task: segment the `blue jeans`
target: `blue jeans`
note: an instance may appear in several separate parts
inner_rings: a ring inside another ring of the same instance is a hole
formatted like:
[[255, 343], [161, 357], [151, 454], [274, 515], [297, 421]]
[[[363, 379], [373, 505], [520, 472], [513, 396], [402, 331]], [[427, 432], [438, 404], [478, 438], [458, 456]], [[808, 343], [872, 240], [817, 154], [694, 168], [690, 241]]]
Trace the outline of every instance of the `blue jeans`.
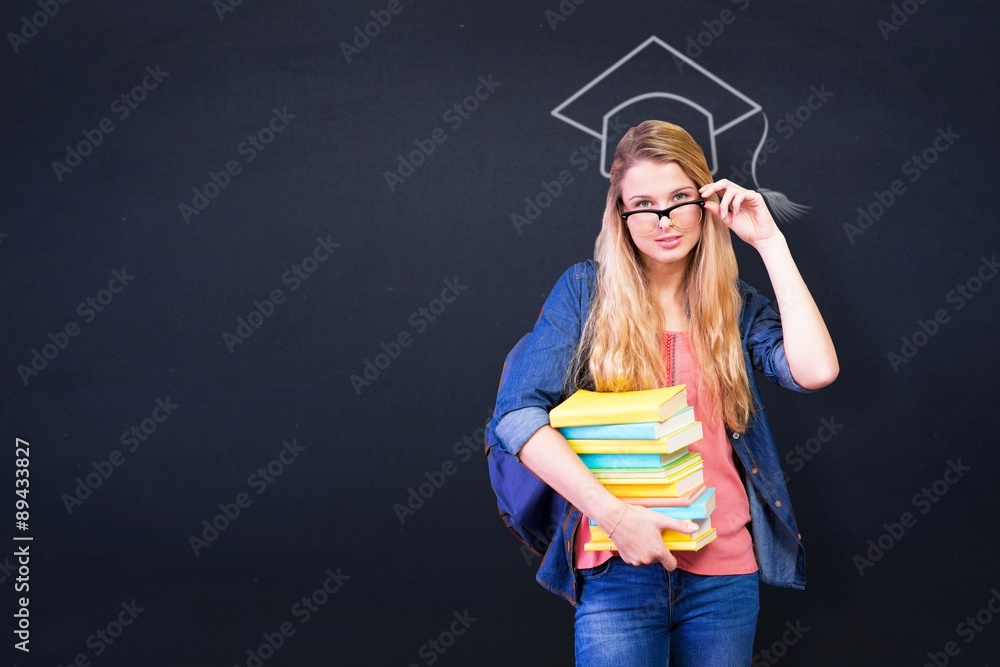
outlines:
[[758, 573], [744, 575], [704, 576], [677, 570], [668, 573], [661, 565], [631, 566], [616, 556], [596, 568], [577, 570], [580, 597], [576, 608], [575, 631], [576, 667], [688, 667], [692, 666], [747, 667], [751, 662], [759, 603]]

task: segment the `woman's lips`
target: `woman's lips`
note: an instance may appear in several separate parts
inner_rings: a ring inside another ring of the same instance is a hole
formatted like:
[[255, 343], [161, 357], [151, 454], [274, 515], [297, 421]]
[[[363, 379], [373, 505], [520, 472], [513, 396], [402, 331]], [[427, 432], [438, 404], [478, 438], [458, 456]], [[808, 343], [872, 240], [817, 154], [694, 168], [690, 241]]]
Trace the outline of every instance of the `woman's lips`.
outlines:
[[656, 239], [656, 244], [663, 248], [670, 249], [676, 248], [679, 244], [682, 237], [678, 236], [669, 236], [665, 237]]

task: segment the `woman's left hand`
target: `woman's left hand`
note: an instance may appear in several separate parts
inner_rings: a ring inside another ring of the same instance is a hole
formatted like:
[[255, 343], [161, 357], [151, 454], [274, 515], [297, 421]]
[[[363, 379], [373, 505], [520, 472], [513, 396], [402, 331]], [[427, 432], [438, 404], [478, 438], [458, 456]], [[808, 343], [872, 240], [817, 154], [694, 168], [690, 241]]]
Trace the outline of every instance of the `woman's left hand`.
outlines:
[[[763, 196], [755, 191], [746, 189], [725, 178], [701, 187], [700, 192], [701, 197], [706, 200], [705, 208], [714, 213], [744, 241], [753, 246], [781, 234], [765, 203]], [[714, 195], [719, 195], [719, 202], [708, 199]]]

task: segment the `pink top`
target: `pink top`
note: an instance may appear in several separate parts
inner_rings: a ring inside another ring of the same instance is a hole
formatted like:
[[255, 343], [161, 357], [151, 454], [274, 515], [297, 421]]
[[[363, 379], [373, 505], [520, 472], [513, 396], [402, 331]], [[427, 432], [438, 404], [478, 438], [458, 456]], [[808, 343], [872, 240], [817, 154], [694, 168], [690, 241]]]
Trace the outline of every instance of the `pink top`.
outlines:
[[[674, 552], [680, 569], [697, 574], [708, 575], [748, 574], [758, 570], [748, 526], [750, 519], [749, 502], [736, 465], [735, 456], [720, 415], [713, 418], [706, 386], [691, 351], [687, 332], [664, 332], [665, 361], [668, 374], [667, 386], [686, 384], [688, 403], [694, 407], [696, 418], [702, 423], [703, 438], [689, 446], [690, 451], [700, 453], [703, 459], [705, 484], [716, 489], [716, 508], [711, 517], [717, 536], [715, 540], [697, 552]], [[574, 549], [574, 563], [576, 568], [591, 568], [606, 562], [615, 552], [585, 552], [584, 545], [590, 538], [589, 520], [585, 515], [576, 533]]]

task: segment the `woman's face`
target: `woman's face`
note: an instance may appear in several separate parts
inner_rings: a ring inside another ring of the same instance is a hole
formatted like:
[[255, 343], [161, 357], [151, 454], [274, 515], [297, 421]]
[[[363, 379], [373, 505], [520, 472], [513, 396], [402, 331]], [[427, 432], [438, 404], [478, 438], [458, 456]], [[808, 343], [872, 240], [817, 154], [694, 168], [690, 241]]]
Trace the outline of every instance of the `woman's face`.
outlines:
[[[643, 209], [662, 210], [683, 202], [700, 199], [697, 185], [676, 162], [661, 163], [650, 161], [640, 161], [626, 171], [621, 182], [621, 193], [624, 213]], [[685, 266], [690, 254], [701, 238], [703, 222], [689, 229], [677, 229], [668, 217], [663, 217], [654, 232], [646, 236], [638, 234], [638, 226], [630, 216], [628, 224], [629, 232], [647, 268], [653, 271], [660, 269], [675, 269]], [[700, 208], [692, 205], [681, 210], [692, 211]]]

